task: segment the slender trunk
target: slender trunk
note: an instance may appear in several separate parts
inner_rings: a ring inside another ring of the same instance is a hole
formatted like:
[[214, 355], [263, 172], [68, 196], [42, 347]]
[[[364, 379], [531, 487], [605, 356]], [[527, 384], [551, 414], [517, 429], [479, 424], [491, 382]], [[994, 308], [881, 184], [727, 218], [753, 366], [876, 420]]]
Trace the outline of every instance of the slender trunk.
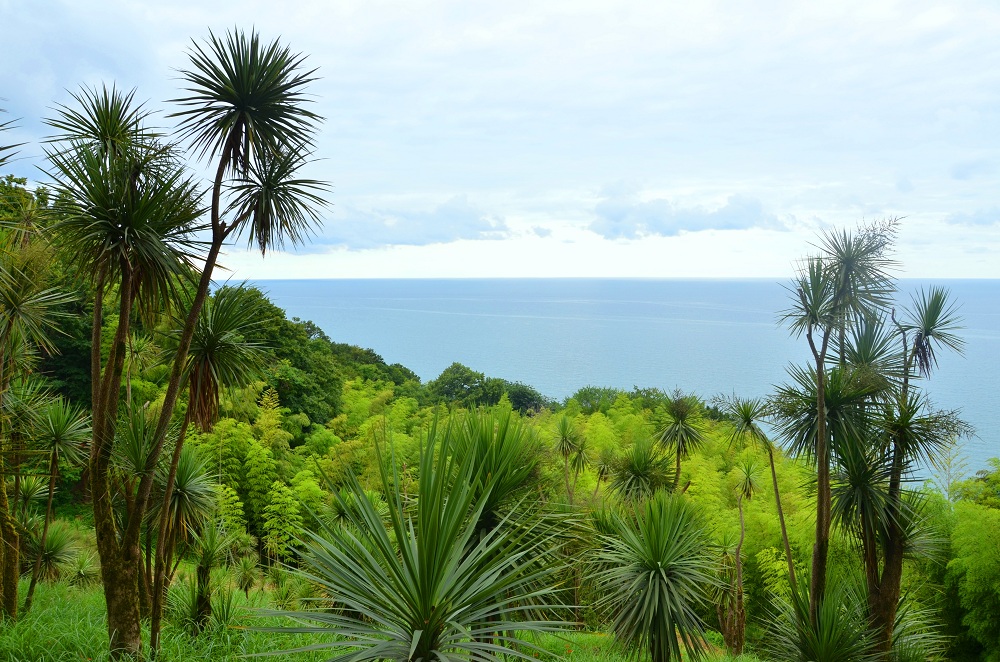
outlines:
[[745, 636], [745, 618], [742, 564], [742, 549], [745, 539], [745, 523], [743, 507], [743, 495], [738, 500], [738, 506], [740, 526], [740, 536], [735, 552], [736, 591], [735, 628], [733, 640], [734, 647], [732, 653], [736, 656], [742, 655]]
[[564, 456], [564, 479], [567, 492], [568, 501], [571, 506], [573, 503], [573, 491], [570, 484], [569, 465], [569, 461], [568, 457]]
[[196, 627], [199, 632], [207, 626], [212, 614], [210, 576], [211, 568], [200, 563], [196, 572]]
[[[904, 451], [897, 438], [893, 438], [891, 467], [887, 499], [888, 503], [887, 533], [884, 549], [881, 576], [876, 573], [876, 585], [869, 588], [869, 607], [876, 639], [876, 649], [886, 656], [892, 648], [892, 637], [901, 591], [902, 571], [905, 541], [905, 531], [898, 525], [902, 508], [902, 476], [904, 464]], [[905, 329], [896, 322], [902, 341], [904, 357], [903, 381], [898, 404], [900, 411], [909, 405], [908, 395], [914, 354], [909, 350]]]
[[888, 654], [892, 645], [892, 637], [901, 591], [902, 571], [905, 541], [905, 532], [899, 524], [899, 517], [902, 506], [901, 483], [903, 463], [903, 450], [894, 439], [892, 464], [888, 494], [889, 512], [882, 573], [877, 583], [877, 590], [869, 598], [871, 613], [876, 640], [876, 649], [883, 654]]
[[789, 541], [779, 490], [773, 451], [772, 447], [768, 446], [768, 454], [779, 522], [789, 574], [789, 579], [794, 592], [796, 586], [796, 582], [794, 564]]
[[678, 493], [681, 489], [680, 483], [681, 465], [681, 456], [680, 447], [678, 446], [676, 450], [676, 465], [675, 470], [674, 491]]
[[[139, 612], [138, 579], [140, 557], [138, 544], [119, 538], [112, 502], [112, 491], [110, 483], [110, 466], [118, 412], [125, 350], [125, 340], [129, 331], [131, 310], [134, 298], [132, 277], [125, 263], [120, 289], [120, 313], [114, 340], [104, 373], [93, 378], [99, 389], [94, 399], [93, 438], [90, 461], [94, 523], [107, 611], [107, 623], [113, 660], [141, 656], [141, 633]], [[95, 327], [100, 319], [99, 307], [95, 306]], [[100, 366], [99, 348], [93, 348]], [[96, 327], [93, 333], [99, 341], [100, 333]]]
[[50, 463], [50, 476], [46, 510], [42, 533], [40, 537], [38, 555], [33, 566], [29, 587], [27, 592], [22, 613], [27, 614], [31, 609], [33, 601], [33, 596], [40, 573], [49, 528], [52, 517], [52, 509], [54, 492], [58, 473], [58, 454], [53, 451]]
[[[14, 450], [13, 440], [8, 438], [3, 421], [0, 419], [0, 549], [0, 608], [5, 618], [16, 619], [18, 608], [18, 593], [20, 540], [8, 497], [6, 479], [7, 472], [3, 460], [5, 449]], [[14, 369], [12, 350], [9, 356], [0, 356], [0, 404], [12, 380]], [[11, 318], [2, 332], [3, 346], [5, 349], [12, 340], [13, 319]]]
[[825, 594], [831, 517], [830, 459], [826, 415], [826, 389], [825, 358], [831, 329], [824, 329], [821, 348], [816, 349], [811, 328], [806, 334], [815, 359], [817, 396], [816, 458], [818, 467], [817, 472], [817, 511], [816, 532], [812, 563], [810, 587], [810, 620], [816, 626], [818, 608]]
[[154, 656], [159, 651], [161, 625], [164, 602], [169, 585], [166, 581], [168, 545], [168, 532], [171, 515], [170, 504], [182, 449], [190, 419], [190, 407], [185, 417], [173, 453], [166, 483], [158, 521], [152, 588], [152, 603], [150, 637], [150, 648]]
[[20, 542], [15, 522], [10, 509], [5, 482], [0, 472], [0, 539], [2, 539], [3, 553], [2, 584], [2, 613], [5, 618], [16, 619], [18, 608], [19, 552]]

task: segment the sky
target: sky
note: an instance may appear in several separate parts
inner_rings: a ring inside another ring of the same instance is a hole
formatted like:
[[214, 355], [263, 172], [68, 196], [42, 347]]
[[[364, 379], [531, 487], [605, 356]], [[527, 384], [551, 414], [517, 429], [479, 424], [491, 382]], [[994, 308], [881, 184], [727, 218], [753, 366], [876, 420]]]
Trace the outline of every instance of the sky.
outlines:
[[1000, 4], [993, 0], [725, 1], [406, 1], [189, 2], [0, 0], [4, 35], [0, 43], [0, 105], [18, 126], [5, 140], [26, 143], [9, 171], [44, 183], [41, 140], [48, 134], [42, 121], [83, 86], [111, 85], [134, 90], [165, 126], [192, 43], [229, 29], [258, 30], [264, 40], [281, 39], [317, 70], [312, 109], [324, 117], [308, 175], [331, 184], [322, 224], [307, 245], [261, 255], [234, 245], [221, 260], [235, 278], [449, 277], [787, 277], [824, 229], [902, 216], [896, 256], [906, 278], [1000, 278]]

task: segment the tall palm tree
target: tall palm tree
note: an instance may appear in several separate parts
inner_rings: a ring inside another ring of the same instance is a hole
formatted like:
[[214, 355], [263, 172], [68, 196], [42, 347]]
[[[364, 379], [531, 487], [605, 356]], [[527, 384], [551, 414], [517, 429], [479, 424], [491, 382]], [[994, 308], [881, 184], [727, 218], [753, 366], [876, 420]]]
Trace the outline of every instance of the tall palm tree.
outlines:
[[[34, 447], [48, 452], [49, 477], [47, 501], [43, 527], [39, 542], [40, 549], [45, 549], [49, 527], [52, 520], [52, 507], [56, 484], [59, 474], [59, 466], [60, 460], [74, 465], [82, 463], [85, 457], [85, 444], [90, 436], [89, 418], [79, 409], [62, 398], [57, 398], [46, 406], [38, 418], [38, 425], [34, 438]], [[40, 554], [32, 569], [31, 578], [24, 605], [24, 613], [30, 612], [34, 592], [41, 569], [42, 559]]]
[[681, 460], [704, 443], [702, 424], [701, 403], [694, 395], [683, 395], [680, 391], [676, 391], [665, 400], [664, 407], [667, 418], [667, 422], [659, 433], [658, 440], [664, 447], [673, 449], [676, 463], [674, 482], [674, 489], [679, 492], [681, 488], [680, 482]]
[[892, 318], [899, 340], [903, 357], [902, 383], [884, 409], [885, 452], [889, 464], [884, 527], [885, 531], [881, 572], [876, 566], [869, 570], [869, 602], [879, 650], [883, 652], [890, 650], [901, 593], [903, 561], [909, 535], [904, 526], [906, 505], [902, 479], [918, 461], [931, 461], [940, 456], [955, 437], [968, 432], [968, 426], [961, 421], [956, 412], [932, 412], [925, 399], [912, 392], [912, 379], [929, 378], [937, 363], [937, 354], [942, 348], [961, 353], [964, 341], [955, 333], [962, 327], [956, 306], [950, 299], [948, 291], [938, 286], [917, 293], [903, 312], [903, 318], [898, 321], [893, 310]]
[[851, 326], [859, 320], [877, 316], [889, 306], [895, 287], [889, 272], [895, 264], [886, 256], [894, 241], [897, 221], [891, 220], [866, 226], [853, 234], [847, 231], [832, 231], [823, 235], [818, 256], [806, 258], [789, 288], [793, 306], [781, 315], [795, 336], [805, 336], [812, 355], [817, 407], [815, 456], [817, 463], [817, 523], [809, 594], [810, 614], [814, 618], [825, 589], [831, 518], [830, 470], [831, 462], [826, 416], [824, 412], [826, 367], [832, 345], [846, 346], [846, 336]]
[[794, 586], [796, 582], [793, 558], [790, 546], [778, 484], [774, 455], [775, 447], [760, 425], [769, 412], [768, 402], [759, 398], [743, 398], [735, 396], [723, 401], [723, 410], [733, 423], [730, 439], [731, 444], [736, 442], [747, 443], [762, 448], [767, 452], [778, 517], [788, 568], [790, 582]]
[[733, 647], [732, 654], [739, 656], [742, 652], [744, 643], [745, 625], [744, 590], [742, 568], [742, 548], [745, 540], [746, 530], [744, 514], [744, 500], [750, 500], [759, 487], [757, 477], [757, 465], [751, 458], [738, 465], [736, 469], [737, 477], [736, 488], [740, 527], [739, 537], [735, 550], [735, 566], [736, 594], [735, 607], [736, 615], [735, 622], [736, 626], [733, 639]]
[[[263, 44], [257, 35], [237, 31], [221, 38], [211, 35], [206, 45], [193, 44], [190, 70], [182, 71], [187, 96], [177, 99], [180, 137], [189, 140], [196, 156], [215, 161], [208, 212], [209, 241], [203, 258], [192, 236], [202, 212], [193, 182], [176, 163], [176, 151], [145, 128], [145, 111], [132, 101], [132, 95], [109, 90], [80, 93], [80, 111], [63, 108], [51, 124], [60, 131], [58, 144], [48, 151], [66, 210], [59, 227], [86, 272], [94, 274], [97, 294], [93, 342], [94, 442], [90, 472], [95, 485], [95, 522], [104, 577], [112, 657], [141, 654], [136, 572], [141, 562], [138, 542], [143, 518], [131, 518], [125, 531], [116, 530], [106, 483], [129, 321], [135, 308], [150, 310], [172, 294], [172, 284], [193, 271], [201, 272], [182, 327], [146, 468], [136, 486], [135, 502], [141, 511], [147, 509], [155, 473], [188, 368], [188, 354], [222, 244], [243, 235], [262, 250], [303, 239], [317, 218], [324, 185], [297, 175], [307, 158], [316, 116], [305, 108], [304, 88], [312, 79], [312, 72], [302, 70], [303, 58], [277, 43]], [[102, 299], [111, 284], [117, 286], [120, 314], [110, 356], [102, 371], [100, 351]], [[112, 200], [126, 200], [128, 204], [104, 204]]]
[[613, 512], [608, 515], [614, 532], [601, 536], [602, 548], [598, 554], [597, 584], [603, 588], [604, 595], [599, 604], [612, 615], [614, 635], [625, 644], [648, 654], [652, 662], [680, 661], [682, 645], [689, 659], [700, 659], [707, 648], [703, 633], [705, 628], [696, 611], [706, 598], [706, 590], [715, 583], [706, 530], [683, 495], [660, 492], [630, 515]]
[[[178, 161], [176, 151], [153, 141], [143, 124], [146, 114], [132, 103], [132, 95], [108, 88], [79, 93], [80, 111], [63, 108], [50, 125], [62, 132], [47, 149], [55, 189], [59, 219], [53, 228], [80, 272], [91, 276], [95, 293], [91, 353], [93, 439], [89, 465], [96, 537], [102, 568], [112, 657], [140, 654], [139, 599], [139, 533], [147, 495], [129, 495], [128, 503], [135, 509], [121, 530], [112, 505], [112, 460], [119, 409], [119, 397], [133, 316], [137, 311], [150, 315], [162, 309], [175, 293], [177, 283], [191, 273], [200, 243], [193, 236], [201, 210], [196, 185]], [[101, 357], [104, 297], [117, 294], [118, 319], [106, 362]], [[154, 473], [140, 466], [138, 482], [125, 481], [136, 489]], [[156, 453], [148, 453], [145, 459], [155, 464]]]

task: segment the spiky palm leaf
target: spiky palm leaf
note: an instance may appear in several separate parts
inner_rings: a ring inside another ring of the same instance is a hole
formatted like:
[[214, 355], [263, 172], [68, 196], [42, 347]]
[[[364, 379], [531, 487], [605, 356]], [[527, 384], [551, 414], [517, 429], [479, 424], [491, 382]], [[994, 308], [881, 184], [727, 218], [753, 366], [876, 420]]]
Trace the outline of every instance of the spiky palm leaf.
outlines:
[[209, 430], [218, 417], [220, 391], [224, 388], [243, 386], [258, 376], [264, 345], [244, 339], [260, 324], [258, 297], [250, 296], [242, 285], [238, 287], [225, 286], [219, 289], [207, 300], [196, 326], [188, 354], [187, 371], [190, 397], [189, 402], [192, 420], [203, 431]]
[[303, 70], [305, 56], [293, 53], [277, 41], [263, 45], [258, 33], [229, 32], [224, 39], [211, 34], [205, 46], [193, 41], [190, 56], [192, 69], [180, 72], [189, 95], [172, 101], [186, 108], [169, 116], [180, 118], [179, 132], [190, 141], [200, 157], [218, 158], [236, 173], [245, 173], [255, 155], [264, 152], [276, 152], [309, 145], [320, 117], [303, 106], [310, 100], [303, 90], [314, 79], [315, 70]]
[[569, 416], [563, 415], [558, 418], [555, 431], [556, 437], [556, 450], [567, 463], [570, 457], [578, 448], [580, 436], [573, 421]]
[[707, 648], [704, 636], [704, 626], [696, 611], [707, 599], [706, 593], [715, 583], [715, 568], [705, 528], [684, 496], [660, 493], [631, 515], [616, 515], [616, 534], [601, 536], [602, 547], [597, 556], [603, 568], [597, 575], [597, 583], [605, 593], [599, 604], [610, 612], [616, 638], [629, 647], [649, 655], [653, 662], [680, 660], [682, 646], [690, 659], [700, 659]]
[[457, 464], [469, 463], [491, 478], [489, 482], [481, 481], [472, 486], [477, 501], [481, 506], [479, 519], [475, 524], [480, 533], [489, 532], [500, 523], [506, 511], [532, 488], [531, 480], [538, 470], [538, 441], [532, 430], [510, 409], [493, 409], [469, 413], [449, 431], [453, 438], [451, 443]]
[[135, 90], [124, 92], [113, 85], [110, 89], [105, 85], [99, 89], [84, 88], [79, 92], [71, 94], [77, 105], [73, 106], [58, 104], [56, 117], [48, 119], [44, 122], [58, 132], [49, 138], [49, 143], [61, 143], [64, 149], [71, 149], [76, 145], [87, 145], [110, 157], [139, 145], [147, 144], [159, 137], [159, 133], [148, 128], [146, 123], [151, 113], [140, 103], [135, 102]]
[[959, 353], [963, 351], [964, 341], [954, 332], [962, 328], [957, 307], [949, 298], [949, 291], [943, 288], [935, 286], [922, 291], [912, 297], [912, 305], [906, 311], [906, 316], [901, 328], [912, 335], [911, 351], [918, 373], [924, 377], [928, 377], [933, 369], [937, 367], [937, 349], [942, 347]]
[[[208, 462], [194, 446], [185, 445], [181, 451], [170, 501], [167, 505], [168, 513], [168, 530], [179, 541], [187, 540], [211, 520], [216, 508], [216, 485], [212, 480]], [[163, 507], [162, 501], [163, 485], [166, 480], [166, 468], [161, 466], [157, 473], [158, 498], [154, 499], [148, 515], [155, 520]]]
[[29, 547], [29, 559], [33, 565], [40, 553], [41, 559], [39, 578], [51, 581], [59, 578], [64, 568], [69, 567], [77, 554], [77, 545], [71, 527], [61, 520], [56, 520], [50, 526], [44, 542], [44, 547], [41, 547], [37, 539], [32, 538]]
[[246, 235], [248, 245], [256, 245], [263, 255], [270, 248], [282, 248], [287, 240], [292, 246], [304, 243], [320, 220], [319, 211], [327, 205], [322, 194], [329, 188], [323, 181], [302, 178], [298, 172], [309, 162], [305, 154], [288, 149], [275, 153], [264, 151], [249, 166], [240, 178], [232, 182], [227, 212], [237, 221], [234, 232]]
[[[316, 623], [313, 627], [284, 628], [280, 631], [338, 634], [336, 639], [314, 647], [338, 650], [332, 661], [444, 659], [459, 660], [533, 659], [529, 652], [540, 650], [524, 638], [525, 633], [560, 630], [568, 624], [539, 620], [533, 616], [557, 595], [550, 582], [560, 571], [555, 552], [555, 533], [543, 518], [508, 527], [504, 521], [485, 533], [476, 527], [498, 481], [474, 464], [475, 454], [465, 453], [460, 461], [452, 451], [454, 428], [447, 429], [436, 451], [438, 432], [433, 428], [422, 446], [416, 509], [412, 514], [405, 509], [400, 495], [391, 488], [399, 479], [380, 462], [382, 485], [389, 495], [389, 530], [353, 475], [347, 481], [358, 508], [349, 527], [328, 527], [321, 537], [315, 535], [300, 555], [305, 576], [335, 598], [340, 609], [332, 610], [322, 600], [314, 609], [283, 614]], [[545, 565], [531, 563], [535, 558], [546, 558]]]
[[[13, 158], [16, 154], [16, 149], [24, 143], [19, 143], [17, 144], [12, 144], [0, 145], [0, 167], [7, 165]], [[4, 122], [0, 122], [0, 134], [13, 128], [14, 128], [13, 120], [9, 120]], [[0, 109], [0, 113], [7, 112], [3, 109]]]
[[[827, 432], [832, 452], [835, 457], [841, 440], [869, 437], [874, 421], [874, 413], [871, 407], [866, 406], [871, 398], [881, 393], [881, 386], [858, 379], [858, 374], [849, 368], [837, 367], [827, 371], [825, 390]], [[812, 460], [815, 456], [817, 429], [817, 395], [815, 370], [793, 366], [788, 369], [793, 382], [779, 386], [771, 402], [779, 434], [783, 437], [792, 453]]]
[[56, 288], [45, 287], [44, 283], [29, 277], [14, 264], [7, 264], [0, 268], [0, 347], [11, 348], [21, 343], [39, 347], [50, 353], [54, 350], [51, 334], [59, 331], [58, 322], [66, 314], [60, 310], [62, 306], [72, 300], [72, 297]]
[[864, 598], [853, 582], [843, 579], [835, 579], [828, 584], [824, 598], [819, 602], [815, 624], [811, 621], [809, 613], [809, 600], [804, 590], [793, 592], [790, 600], [784, 603], [770, 620], [769, 635], [767, 647], [773, 658], [790, 662], [874, 662], [880, 658], [874, 649], [872, 633], [868, 630]]
[[50, 402], [39, 412], [32, 440], [32, 446], [37, 449], [47, 451], [57, 462], [61, 460], [73, 465], [80, 465], [86, 458], [86, 445], [91, 433], [89, 418], [80, 407], [59, 396]]
[[611, 478], [610, 489], [629, 501], [636, 501], [650, 497], [658, 490], [670, 485], [670, 459], [664, 455], [651, 438], [639, 438], [616, 459], [610, 472]]

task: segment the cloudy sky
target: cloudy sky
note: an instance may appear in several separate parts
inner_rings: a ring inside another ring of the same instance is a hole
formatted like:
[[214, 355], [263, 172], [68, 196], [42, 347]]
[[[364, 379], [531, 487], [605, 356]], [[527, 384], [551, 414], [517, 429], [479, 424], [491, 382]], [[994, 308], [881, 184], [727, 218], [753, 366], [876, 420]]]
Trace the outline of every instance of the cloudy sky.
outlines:
[[23, 2], [1, 0], [0, 105], [19, 123], [13, 140], [27, 142], [12, 171], [39, 180], [41, 120], [81, 86], [114, 82], [167, 112], [192, 40], [239, 25], [305, 53], [322, 78], [312, 88], [323, 125], [310, 175], [333, 185], [324, 224], [310, 245], [265, 259], [236, 248], [223, 260], [240, 278], [520, 276], [785, 277], [820, 229], [897, 215], [903, 218], [898, 255], [910, 277], [1000, 277], [1000, 4], [993, 0], [907, 1], [604, 1], [337, 1], [280, 3], [224, 0]]

